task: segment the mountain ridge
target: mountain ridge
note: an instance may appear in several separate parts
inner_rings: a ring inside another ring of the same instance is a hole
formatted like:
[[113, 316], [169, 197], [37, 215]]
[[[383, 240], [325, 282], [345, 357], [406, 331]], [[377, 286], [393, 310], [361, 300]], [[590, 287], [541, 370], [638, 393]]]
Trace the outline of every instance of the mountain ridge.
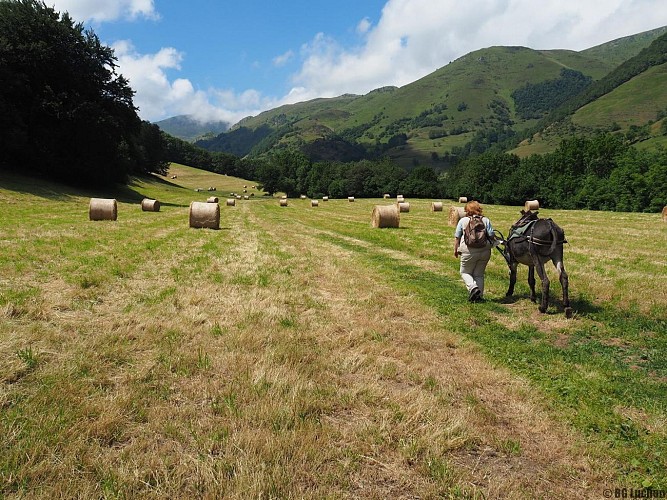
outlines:
[[[667, 31], [667, 26], [609, 42], [581, 51], [558, 49], [540, 50], [515, 46], [497, 46], [480, 49], [464, 55], [428, 75], [402, 87], [383, 87], [362, 95], [345, 94], [337, 97], [316, 99], [272, 109], [251, 117], [247, 117], [218, 136], [195, 142], [209, 151], [232, 152], [241, 156], [261, 155], [275, 148], [296, 147], [307, 152], [313, 160], [336, 159], [336, 150], [347, 154], [359, 147], [364, 147], [366, 157], [388, 156], [403, 166], [423, 164], [439, 168], [446, 167], [447, 159], [475, 140], [478, 145], [503, 137], [524, 133], [537, 125], [539, 120], [562, 103], [549, 101], [541, 114], [527, 119], [517, 114], [517, 103], [513, 93], [523, 87], [541, 85], [547, 82], [554, 86], [571, 84], [571, 79], [589, 78], [593, 82], [603, 79], [617, 67], [616, 62], [629, 54], [636, 55]], [[571, 71], [569, 80], [563, 74], [564, 69]]]

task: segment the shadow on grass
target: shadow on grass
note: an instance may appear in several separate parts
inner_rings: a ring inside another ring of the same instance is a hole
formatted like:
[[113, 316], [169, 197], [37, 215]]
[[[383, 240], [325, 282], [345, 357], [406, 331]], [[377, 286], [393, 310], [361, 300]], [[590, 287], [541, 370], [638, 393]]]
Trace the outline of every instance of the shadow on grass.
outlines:
[[[143, 177], [134, 177], [130, 178], [127, 185], [118, 184], [106, 189], [74, 186], [43, 178], [28, 176], [17, 172], [0, 170], [0, 185], [4, 188], [18, 193], [30, 195], [55, 201], [70, 201], [75, 198], [85, 197], [108, 198], [115, 198], [118, 202], [131, 203], [139, 203], [145, 196], [136, 190], [140, 187], [139, 182], [158, 184], [180, 189], [184, 188], [156, 175], [150, 175]], [[179, 207], [188, 205], [172, 204]], [[168, 205], [166, 202], [161, 204]]]

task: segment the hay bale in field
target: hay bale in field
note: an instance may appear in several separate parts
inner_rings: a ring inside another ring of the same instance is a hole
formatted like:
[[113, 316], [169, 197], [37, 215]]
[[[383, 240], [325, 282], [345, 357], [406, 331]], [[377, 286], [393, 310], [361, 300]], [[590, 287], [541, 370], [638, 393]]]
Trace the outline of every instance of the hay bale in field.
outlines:
[[243, 189], [243, 193], [247, 193], [247, 189]]
[[318, 207], [319, 205], [319, 201], [317, 200], [311, 200], [311, 207]]
[[207, 198], [207, 203], [217, 203], [219, 202], [219, 198], [217, 197], [212, 196], [212, 197]]
[[231, 198], [226, 200], [226, 206], [235, 206], [235, 201], [237, 201], [233, 198]]
[[172, 174], [171, 179], [176, 179], [177, 177], [177, 175], [173, 175]]
[[240, 195], [236, 195], [235, 198], [239, 200], [243, 199], [242, 198], [242, 196]]
[[388, 199], [390, 198], [390, 194], [386, 193], [384, 195], [383, 193], [383, 197], [384, 199]]
[[531, 211], [538, 210], [539, 210], [539, 201], [537, 200], [530, 200], [525, 202], [524, 209], [526, 211], [533, 210]]
[[244, 195], [243, 198], [245, 200], [249, 200], [249, 196], [248, 195]]
[[89, 206], [89, 219], [93, 221], [104, 220], [108, 220], [117, 221], [117, 203], [116, 199], [91, 198]]
[[457, 207], [453, 206], [449, 208], [448, 224], [451, 226], [456, 226], [459, 220], [466, 215], [463, 207]]
[[459, 197], [458, 202], [461, 203], [467, 203], [468, 201], [467, 197]]
[[281, 199], [287, 199], [287, 195], [283, 195], [282, 194]]
[[322, 200], [324, 201], [328, 201], [329, 199], [329, 197], [327, 196], [323, 196]]
[[403, 195], [398, 195], [396, 199], [396, 202], [399, 203], [405, 202], [405, 199]]
[[432, 202], [431, 206], [431, 210], [434, 212], [439, 212], [443, 211], [443, 202]]
[[305, 200], [307, 198], [306, 195], [300, 195], [300, 199]]
[[285, 198], [281, 198], [279, 202], [279, 203], [281, 207], [285, 207], [288, 206], [288, 200]]
[[161, 211], [160, 210], [160, 202], [156, 200], [152, 199], [144, 198], [141, 203], [141, 204], [142, 211], [157, 212]]
[[398, 211], [401, 212], [405, 213], [409, 212], [410, 208], [410, 204], [407, 202], [403, 202], [397, 204]]
[[213, 203], [197, 202], [193, 201], [190, 205], [189, 214], [189, 226], [192, 228], [200, 228], [219, 229], [220, 217], [220, 207], [218, 203]]
[[398, 228], [400, 221], [400, 215], [398, 206], [394, 205], [375, 205], [372, 212], [371, 225], [375, 228]]
[[349, 196], [348, 198], [348, 202], [354, 202], [355, 200], [356, 199], [352, 196]]

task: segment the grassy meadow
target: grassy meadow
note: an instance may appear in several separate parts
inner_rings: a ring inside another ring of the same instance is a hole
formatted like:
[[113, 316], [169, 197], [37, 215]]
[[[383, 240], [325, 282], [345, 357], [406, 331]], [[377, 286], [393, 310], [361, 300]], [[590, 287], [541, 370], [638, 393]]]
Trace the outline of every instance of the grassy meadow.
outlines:
[[[601, 498], [607, 488], [667, 488], [667, 226], [658, 214], [541, 210], [566, 230], [565, 264], [569, 274], [573, 319], [565, 319], [556, 272], [551, 266], [552, 302], [546, 315], [529, 301], [526, 268], [521, 266], [514, 298], [504, 298], [508, 282], [506, 263], [495, 251], [487, 270], [486, 303], [470, 304], [459, 274], [447, 212], [431, 212], [431, 200], [412, 200], [397, 229], [373, 229], [370, 225], [371, 208], [385, 199], [329, 200], [311, 208], [309, 200], [291, 199], [287, 208], [249, 188], [253, 182], [172, 165], [169, 176], [138, 179], [114, 193], [78, 190], [0, 172], [0, 498]], [[221, 198], [221, 229], [189, 229], [188, 203], [205, 200], [211, 193]], [[89, 197], [114, 197], [119, 200], [118, 221], [88, 221]], [[518, 217], [520, 207], [485, 206], [485, 213], [503, 234]], [[245, 184], [256, 196], [228, 208], [223, 202], [230, 191], [240, 192]], [[161, 201], [160, 213], [142, 212], [139, 203], [144, 196]], [[216, 193], [193, 191], [215, 185]]]

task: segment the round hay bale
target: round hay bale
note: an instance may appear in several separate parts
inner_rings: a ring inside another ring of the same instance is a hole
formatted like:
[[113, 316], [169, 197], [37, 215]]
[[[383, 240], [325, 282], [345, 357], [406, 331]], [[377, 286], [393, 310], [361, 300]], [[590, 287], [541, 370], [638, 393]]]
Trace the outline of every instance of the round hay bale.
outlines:
[[461, 203], [467, 203], [468, 201], [467, 197], [459, 197], [458, 202]]
[[398, 195], [396, 199], [397, 203], [401, 203], [405, 201], [404, 196], [402, 195]]
[[217, 203], [219, 202], [219, 198], [217, 197], [210, 197], [208, 198], [207, 199], [207, 203]]
[[388, 199], [390, 198], [390, 194], [386, 193], [384, 195], [383, 193], [383, 197], [384, 199]]
[[662, 211], [662, 218], [663, 222], [667, 223], [667, 206], [665, 206]]
[[226, 206], [235, 206], [235, 201], [237, 201], [233, 198], [231, 198], [226, 200]]
[[245, 200], [249, 200], [250, 197], [248, 195], [244, 195], [243, 198]]
[[324, 201], [328, 201], [329, 199], [329, 197], [327, 196], [323, 196], [322, 200]]
[[407, 202], [397, 203], [397, 207], [400, 213], [401, 212], [405, 213], [409, 212], [410, 208], [410, 203]]
[[280, 198], [280, 206], [283, 207], [284, 207], [288, 206], [288, 202], [286, 198], [282, 198], [281, 200]]
[[318, 200], [311, 200], [311, 207], [318, 207], [319, 205], [319, 204]]
[[247, 188], [247, 185], [244, 185], [243, 188]]
[[247, 189], [243, 189], [243, 193], [247, 193]]
[[448, 224], [451, 226], [456, 226], [459, 220], [466, 215], [463, 207], [457, 207], [453, 206], [449, 208]]
[[439, 212], [443, 211], [443, 202], [432, 202], [431, 206], [431, 210], [434, 212]]
[[300, 199], [305, 200], [307, 198], [306, 195], [300, 195]]
[[142, 211], [157, 212], [161, 211], [160, 210], [160, 202], [156, 200], [152, 199], [144, 198], [141, 203], [141, 204]]
[[375, 228], [398, 228], [400, 221], [400, 215], [398, 207], [394, 205], [375, 205], [372, 212], [371, 225]]
[[240, 195], [236, 195], [235, 198], [239, 200], [243, 199], [242, 198], [242, 196]]
[[356, 199], [352, 196], [349, 196], [348, 198], [348, 202], [354, 202], [355, 200]]
[[103, 220], [108, 220], [117, 221], [117, 203], [116, 199], [91, 198], [89, 206], [89, 219], [94, 221]]
[[526, 211], [534, 210], [538, 210], [539, 208], [539, 201], [537, 200], [530, 200], [525, 202], [524, 209]]
[[189, 226], [192, 228], [200, 228], [219, 229], [220, 217], [220, 207], [218, 203], [209, 203], [192, 201], [190, 205], [189, 214]]

